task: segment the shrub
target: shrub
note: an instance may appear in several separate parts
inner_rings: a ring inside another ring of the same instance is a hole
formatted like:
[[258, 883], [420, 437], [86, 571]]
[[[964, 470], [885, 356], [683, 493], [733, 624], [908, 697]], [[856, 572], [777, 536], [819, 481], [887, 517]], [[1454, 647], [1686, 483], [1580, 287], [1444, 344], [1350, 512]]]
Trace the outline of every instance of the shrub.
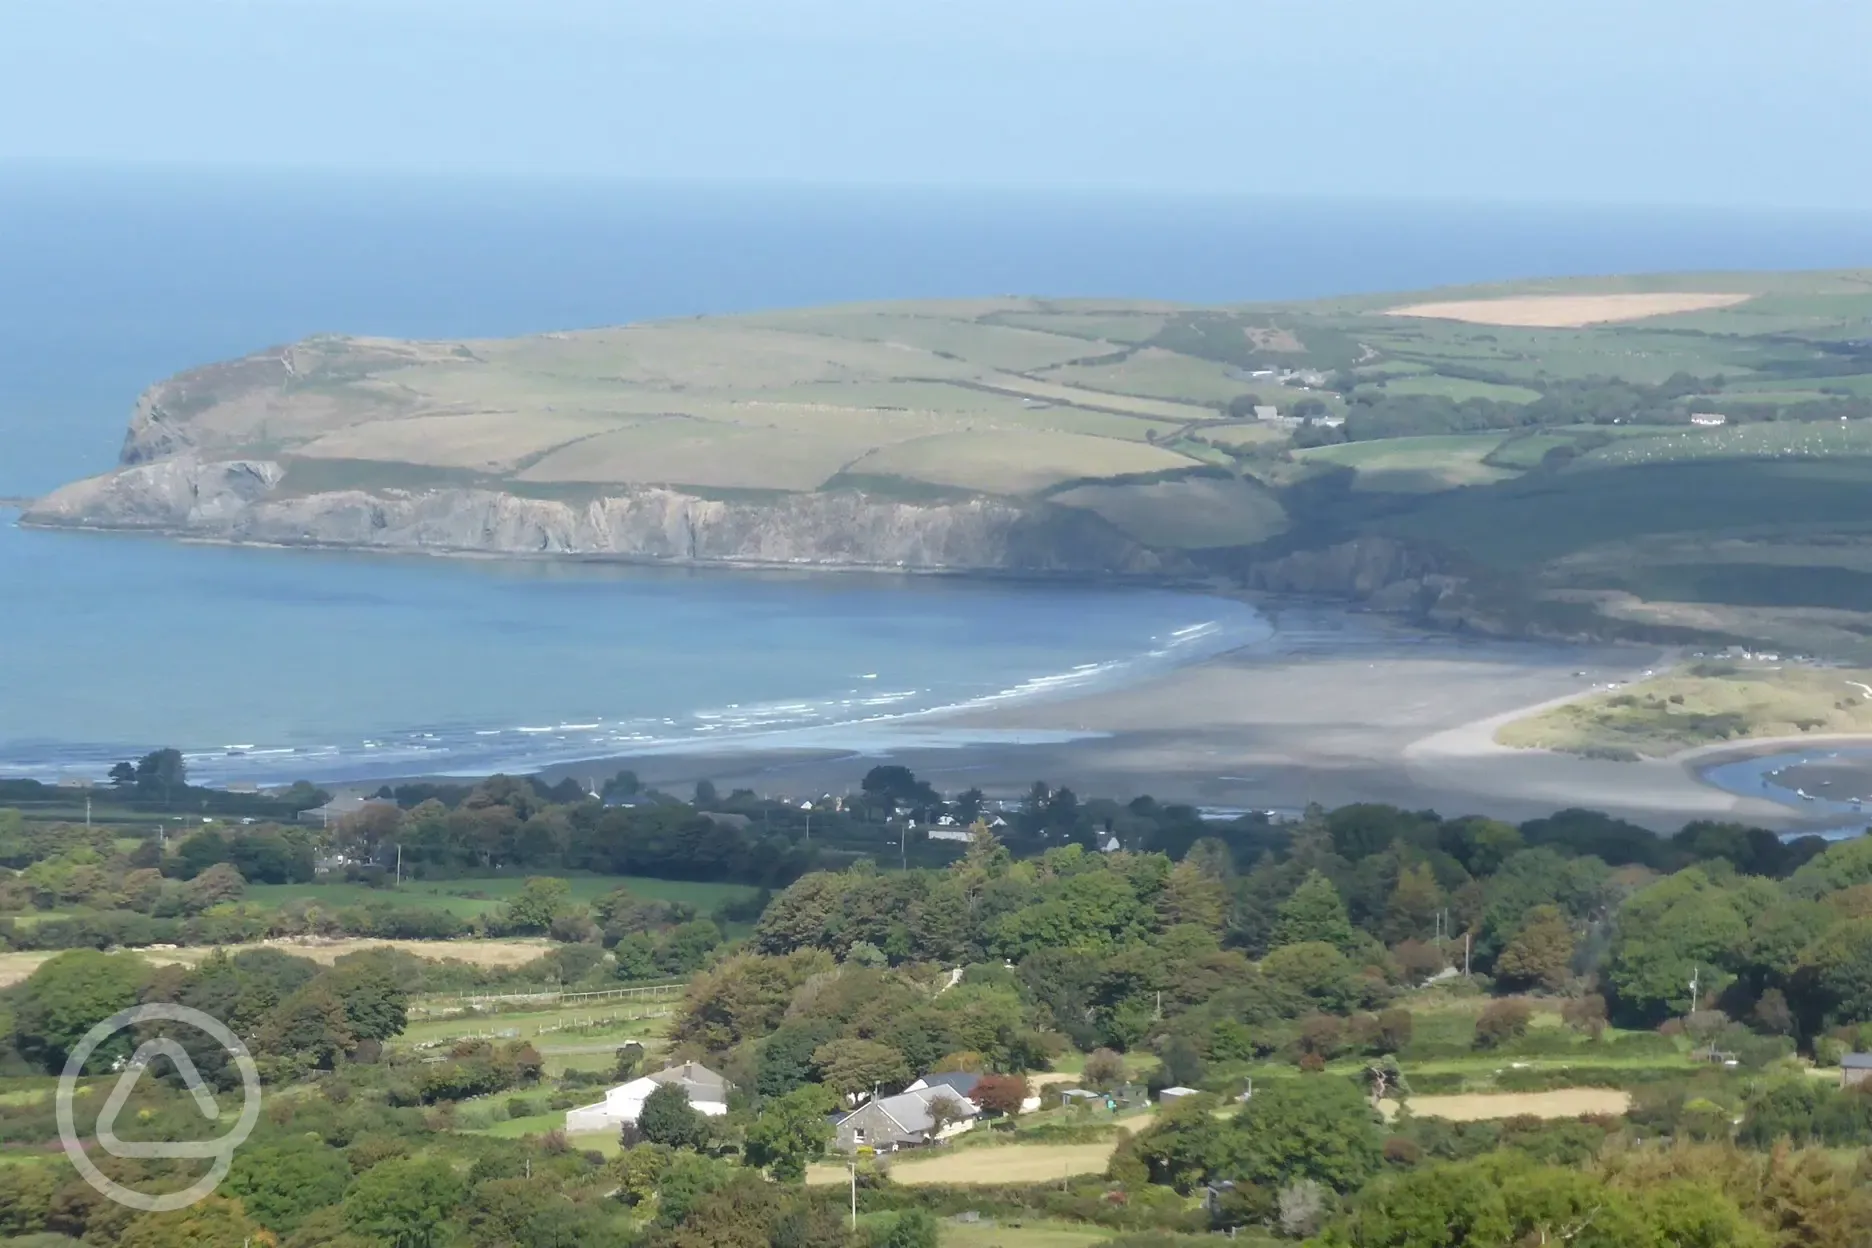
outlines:
[[1526, 1002], [1514, 997], [1491, 1002], [1477, 1019], [1475, 1045], [1479, 1048], [1499, 1048], [1526, 1035], [1532, 1019], [1532, 1011]]
[[1084, 1083], [1093, 1088], [1106, 1089], [1123, 1084], [1126, 1079], [1126, 1068], [1123, 1058], [1110, 1048], [1098, 1048], [1088, 1055], [1083, 1068]]
[[971, 1099], [986, 1112], [1003, 1114], [1011, 1117], [1020, 1113], [1029, 1094], [1028, 1083], [1024, 1077], [1015, 1075], [990, 1075], [983, 1078], [977, 1083]]

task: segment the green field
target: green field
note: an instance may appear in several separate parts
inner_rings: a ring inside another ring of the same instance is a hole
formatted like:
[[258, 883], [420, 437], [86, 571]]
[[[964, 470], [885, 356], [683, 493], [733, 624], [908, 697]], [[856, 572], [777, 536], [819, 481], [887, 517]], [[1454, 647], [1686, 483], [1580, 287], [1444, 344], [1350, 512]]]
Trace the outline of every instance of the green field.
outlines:
[[1388, 493], [1435, 493], [1471, 485], [1487, 484], [1514, 477], [1512, 470], [1493, 467], [1483, 462], [1503, 441], [1504, 434], [1492, 432], [1472, 435], [1430, 436], [1345, 443], [1296, 452], [1296, 458], [1313, 464], [1330, 464], [1354, 469], [1356, 473], [1355, 490]]
[[1463, 378], [1427, 374], [1386, 381], [1381, 388], [1386, 395], [1428, 395], [1445, 397], [1458, 401], [1473, 398], [1489, 399], [1510, 403], [1529, 403], [1540, 397], [1539, 391], [1523, 386], [1507, 385]]
[[[526, 875], [518, 873], [508, 878], [477, 878], [440, 881], [407, 881], [397, 888], [373, 888], [362, 884], [325, 883], [247, 886], [246, 899], [268, 906], [280, 906], [305, 900], [329, 907], [388, 904], [445, 910], [467, 920], [495, 910], [522, 887]], [[705, 915], [724, 903], [749, 899], [758, 891], [748, 886], [629, 877], [565, 875], [573, 902], [588, 903], [622, 886], [646, 898], [689, 904]]]

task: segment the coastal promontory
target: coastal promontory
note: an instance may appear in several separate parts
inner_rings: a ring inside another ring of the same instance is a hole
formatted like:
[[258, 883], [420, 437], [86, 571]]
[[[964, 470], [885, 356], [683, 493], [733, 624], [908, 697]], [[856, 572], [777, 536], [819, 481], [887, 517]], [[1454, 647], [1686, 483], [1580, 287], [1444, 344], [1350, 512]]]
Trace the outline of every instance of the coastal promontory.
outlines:
[[891, 303], [680, 320], [494, 340], [408, 341], [325, 335], [192, 369], [155, 384], [138, 399], [116, 468], [32, 503], [27, 525], [153, 531], [203, 540], [456, 554], [618, 558], [652, 562], [1169, 579], [1350, 599], [1450, 626], [1514, 632], [1763, 637], [1820, 651], [1862, 648], [1872, 610], [1872, 555], [1862, 555], [1872, 486], [1872, 272], [1571, 279], [1287, 304], [1192, 307], [1136, 300], [1007, 298]]

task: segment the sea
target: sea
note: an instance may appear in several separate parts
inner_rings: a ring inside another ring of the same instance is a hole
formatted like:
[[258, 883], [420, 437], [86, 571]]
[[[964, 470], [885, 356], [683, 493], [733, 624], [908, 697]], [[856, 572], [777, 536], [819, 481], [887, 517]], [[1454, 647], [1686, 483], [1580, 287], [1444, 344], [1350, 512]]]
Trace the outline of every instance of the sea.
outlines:
[[[414, 337], [488, 336], [841, 301], [1002, 294], [1125, 296], [1204, 302], [1286, 299], [1544, 275], [1872, 265], [1872, 218], [1829, 212], [993, 191], [951, 189], [368, 177], [336, 173], [0, 165], [0, 497], [29, 497], [112, 465], [137, 392], [171, 372], [323, 331]], [[235, 549], [146, 538], [22, 530], [0, 509], [0, 775], [98, 779], [111, 762], [173, 744], [203, 781], [268, 783], [510, 771], [627, 754], [835, 742], [856, 750], [948, 709], [1104, 687], [1239, 647], [1281, 645], [1281, 626], [1246, 603], [1192, 593], [921, 577], [708, 571]]]

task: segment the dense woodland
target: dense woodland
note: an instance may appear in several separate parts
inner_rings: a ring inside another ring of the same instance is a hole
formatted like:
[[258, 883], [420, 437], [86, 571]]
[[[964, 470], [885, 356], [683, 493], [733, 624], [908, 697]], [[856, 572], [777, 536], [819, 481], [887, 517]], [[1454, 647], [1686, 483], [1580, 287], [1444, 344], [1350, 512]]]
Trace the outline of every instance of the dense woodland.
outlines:
[[[0, 998], [8, 1087], [41, 1088], [90, 1024], [136, 1001], [181, 1001], [226, 1019], [254, 1050], [270, 1095], [262, 1123], [218, 1195], [180, 1214], [141, 1215], [102, 1200], [55, 1159], [10, 1167], [0, 1189], [0, 1232], [43, 1245], [474, 1245], [934, 1245], [953, 1213], [1070, 1219], [1141, 1245], [1220, 1233], [1338, 1245], [1864, 1245], [1872, 1208], [1872, 1096], [1808, 1074], [1872, 1046], [1872, 841], [1786, 843], [1760, 830], [1704, 822], [1666, 839], [1584, 810], [1519, 825], [1367, 805], [1312, 811], [1296, 822], [1210, 821], [1159, 803], [1086, 801], [1047, 785], [955, 849], [925, 842], [912, 862], [903, 820], [986, 813], [979, 794], [946, 800], [900, 769], [883, 768], [811, 833], [746, 794], [615, 807], [520, 780], [400, 794], [333, 829], [227, 824], [132, 849], [74, 824], [0, 820], [6, 908], [84, 906], [235, 944], [250, 928], [330, 921], [296, 902], [266, 914], [241, 897], [248, 880], [298, 881], [317, 866], [374, 880], [383, 844], [402, 843], [405, 865], [439, 871], [510, 869], [533, 877], [473, 929], [552, 937], [537, 964], [498, 972], [377, 949], [320, 963], [273, 949], [235, 950], [180, 967], [84, 947], [57, 954]], [[886, 1158], [860, 1158], [863, 1220], [851, 1227], [845, 1190], [799, 1186], [830, 1140], [828, 1112], [944, 1068], [990, 1072], [980, 1098], [992, 1121], [955, 1148], [1117, 1137], [1106, 1175], [1032, 1187], [900, 1186]], [[531, 1044], [494, 1038], [426, 1048], [405, 1041], [411, 1001], [469, 984], [594, 986], [672, 978], [688, 981], [661, 1055], [626, 1045], [610, 1070], [549, 1073]], [[520, 1140], [475, 1132], [491, 1106], [535, 1115], [589, 1102], [605, 1084], [669, 1058], [703, 1059], [736, 1085], [727, 1119], [701, 1119], [676, 1091], [604, 1156], [549, 1130]], [[702, 873], [713, 852], [720, 873], [780, 886], [747, 911], [709, 915], [620, 888], [579, 903], [553, 871], [570, 862], [673, 862]], [[1634, 1093], [1625, 1116], [1464, 1123], [1408, 1114], [1411, 1097], [1457, 1090], [1480, 1068], [1503, 1090], [1611, 1086]], [[1128, 1098], [1176, 1084], [1200, 1091], [1131, 1131], [1066, 1110], [1020, 1115], [1030, 1078], [1063, 1066], [1081, 1083]], [[49, 1100], [0, 1096], [0, 1143], [24, 1156], [56, 1149]], [[182, 1131], [193, 1102], [147, 1079], [134, 1098], [140, 1132]], [[231, 1065], [193, 1032], [174, 1033], [213, 1081], [232, 1089]], [[109, 1160], [147, 1184], [189, 1163]], [[123, 1035], [91, 1059], [99, 1080], [139, 1037]], [[68, 919], [43, 918], [6, 931], [23, 948]], [[1388, 1123], [1373, 1108], [1380, 1090], [1407, 1108]]]

